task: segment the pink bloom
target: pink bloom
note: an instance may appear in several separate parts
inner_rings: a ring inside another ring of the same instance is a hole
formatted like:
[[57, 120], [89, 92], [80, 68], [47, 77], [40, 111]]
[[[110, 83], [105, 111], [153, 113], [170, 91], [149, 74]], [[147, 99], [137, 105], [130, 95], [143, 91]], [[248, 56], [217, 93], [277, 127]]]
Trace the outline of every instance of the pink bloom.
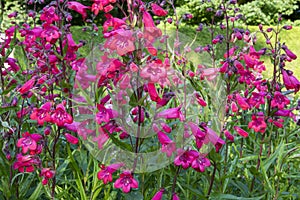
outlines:
[[251, 96], [248, 102], [249, 102], [249, 103], [252, 107], [259, 108], [260, 105], [264, 105], [265, 103], [265, 99], [264, 99], [266, 95], [265, 94], [264, 92], [256, 93], [257, 92], [252, 92]]
[[249, 105], [243, 97], [241, 97], [239, 93], [236, 94], [236, 98], [238, 105], [243, 109], [241, 110], [246, 110], [250, 108], [250, 106]]
[[138, 188], [138, 183], [133, 177], [130, 171], [123, 171], [125, 172], [121, 173], [120, 178], [119, 178], [115, 181], [114, 186], [116, 188], [122, 188], [122, 190], [124, 193], [128, 193], [131, 189], [132, 188]]
[[54, 44], [60, 36], [62, 34], [59, 32], [59, 28], [57, 26], [46, 24], [44, 24], [43, 27], [44, 30], [41, 33], [41, 38], [43, 38], [48, 42], [52, 44]]
[[293, 72], [289, 70], [282, 69], [281, 72], [282, 72], [283, 80], [285, 86], [288, 90], [291, 89], [295, 89], [295, 93], [299, 91], [300, 87], [300, 83], [298, 79], [294, 76], [293, 77]]
[[163, 189], [161, 189], [153, 196], [152, 200], [161, 200], [164, 192], [166, 190], [162, 188]]
[[158, 38], [162, 35], [162, 31], [158, 28], [155, 25], [151, 16], [147, 11], [143, 12], [143, 16], [144, 30], [144, 38], [149, 41], [148, 42], [152, 43]]
[[166, 153], [167, 156], [170, 157], [176, 149], [176, 145], [175, 142], [174, 142], [164, 133], [160, 131], [157, 134], [159, 142], [162, 144], [162, 148], [161, 151]]
[[99, 150], [103, 149], [103, 145], [108, 141], [109, 137], [110, 136], [106, 133], [100, 128], [99, 127], [100, 131], [98, 132], [100, 132], [98, 136], [94, 137], [93, 140], [95, 143], [96, 141], [98, 145], [98, 149], [101, 149]]
[[297, 59], [297, 57], [292, 51], [288, 49], [286, 45], [282, 45], [282, 47], [287, 55], [287, 56], [293, 60]]
[[276, 116], [290, 117], [291, 118], [295, 121], [296, 121], [296, 117], [294, 113], [293, 113], [291, 109], [288, 109], [284, 110], [282, 109], [277, 111], [273, 114]]
[[47, 184], [49, 179], [53, 178], [55, 174], [55, 171], [50, 169], [51, 168], [43, 168], [41, 171], [40, 177], [41, 176], [43, 177], [42, 184], [45, 185]]
[[160, 59], [155, 59], [157, 60], [152, 61], [149, 63], [141, 70], [140, 75], [143, 78], [148, 80], [153, 83], [157, 83], [162, 79], [166, 79], [167, 77], [167, 71], [165, 67]]
[[103, 181], [104, 184], [107, 184], [108, 182], [112, 182], [113, 178], [112, 180], [112, 174], [116, 171], [123, 166], [124, 166], [124, 163], [114, 163], [116, 164], [112, 164], [108, 166], [101, 165], [101, 169], [97, 174], [98, 179]]
[[252, 120], [253, 121], [249, 122], [248, 127], [252, 129], [256, 132], [259, 132], [264, 133], [266, 129], [267, 125], [264, 120], [264, 116], [258, 115], [260, 116], [252, 115]]
[[182, 149], [178, 149], [177, 152], [177, 156], [174, 161], [174, 163], [176, 166], [180, 166], [180, 165], [185, 169], [189, 168], [194, 160], [199, 157], [199, 153], [197, 151], [193, 150], [188, 150], [186, 151]]
[[39, 125], [43, 125], [46, 122], [51, 122], [51, 115], [50, 117], [52, 103], [50, 102], [48, 102], [44, 104], [39, 108], [40, 109], [34, 108], [33, 111], [30, 116], [30, 119], [34, 120], [38, 120], [37, 121]]
[[179, 110], [181, 110], [181, 106], [175, 108], [171, 108], [164, 110], [157, 114], [155, 118], [159, 118], [172, 119], [180, 119], [181, 121], [184, 120], [184, 117], [181, 111]]
[[152, 101], [156, 102], [160, 102], [161, 100], [161, 99], [158, 94], [154, 83], [148, 83], [147, 87], [148, 91], [149, 94]]
[[227, 130], [225, 130], [224, 133], [225, 137], [229, 140], [233, 142], [234, 140], [234, 136]]
[[180, 200], [180, 199], [176, 193], [173, 193], [172, 196], [172, 200]]
[[24, 132], [26, 133], [23, 133], [21, 138], [17, 141], [17, 147], [22, 148], [22, 153], [24, 154], [28, 152], [28, 150], [33, 151], [35, 151], [36, 150], [38, 146], [37, 142], [42, 139], [42, 136], [38, 134], [31, 134], [28, 132]]
[[171, 133], [172, 129], [170, 126], [167, 126], [169, 125], [163, 122], [161, 123], [160, 123], [163, 129], [166, 133]]
[[238, 126], [234, 126], [234, 130], [240, 135], [245, 138], [248, 137], [249, 134], [244, 130]]
[[231, 103], [231, 108], [232, 112], [236, 113], [237, 111], [238, 113], [238, 107], [236, 103], [234, 102]]
[[55, 11], [55, 7], [53, 6], [49, 7], [44, 7], [43, 10], [42, 15], [41, 13], [40, 20], [42, 21], [46, 21], [47, 24], [51, 24], [52, 22], [59, 21], [59, 18]]
[[22, 173], [26, 171], [27, 172], [33, 172], [35, 168], [34, 167], [34, 166], [38, 166], [41, 162], [37, 156], [31, 155], [25, 155], [25, 156], [21, 154], [17, 154], [16, 159], [17, 159], [13, 165], [13, 167], [15, 170], [18, 169], [20, 173], [21, 171]]
[[152, 11], [155, 15], [160, 16], [166, 16], [168, 13], [169, 12], [163, 9], [155, 3], [152, 3], [151, 5]]
[[107, 39], [104, 45], [105, 48], [108, 48], [112, 50], [116, 50], [117, 54], [121, 56], [122, 56], [126, 54], [135, 50], [135, 47], [134, 42], [135, 38], [133, 37], [132, 32], [133, 31], [129, 30], [117, 29], [119, 30], [113, 31], [111, 32], [111, 36]]
[[85, 20], [87, 16], [86, 10], [91, 8], [89, 6], [85, 6], [78, 2], [74, 1], [69, 1], [67, 4], [69, 9], [73, 10], [77, 12], [82, 15], [83, 20]]
[[106, 123], [110, 121], [110, 119], [114, 118], [113, 117], [111, 111], [111, 109], [109, 109], [105, 108], [105, 106], [101, 104], [98, 104], [97, 107], [99, 111], [96, 115], [96, 121], [98, 124], [102, 124], [103, 122]]
[[24, 83], [22, 87], [17, 90], [22, 94], [23, 94], [27, 93], [31, 88], [32, 90], [32, 86], [33, 87], [35, 83], [35, 79], [33, 78]]
[[65, 102], [62, 103], [57, 105], [55, 110], [53, 112], [51, 116], [51, 118], [53, 123], [57, 124], [57, 126], [64, 126], [65, 123], [70, 124], [73, 122], [73, 119], [71, 115], [67, 113], [65, 108], [64, 106]]
[[207, 104], [203, 98], [201, 98], [201, 96], [197, 93], [195, 93], [196, 99], [199, 105], [201, 105], [203, 107], [207, 106]]
[[74, 144], [78, 144], [79, 141], [78, 138], [77, 138], [74, 136], [68, 133], [67, 134], [66, 132], [65, 137], [69, 143]]
[[271, 107], [273, 108], [277, 107], [279, 109], [284, 109], [284, 107], [288, 105], [290, 102], [290, 101], [286, 96], [281, 93], [277, 91], [275, 91], [274, 96], [271, 101]]
[[201, 156], [200, 156], [194, 160], [191, 165], [192, 168], [199, 172], [204, 172], [205, 170], [205, 168], [209, 167], [211, 164], [209, 159], [205, 157]]

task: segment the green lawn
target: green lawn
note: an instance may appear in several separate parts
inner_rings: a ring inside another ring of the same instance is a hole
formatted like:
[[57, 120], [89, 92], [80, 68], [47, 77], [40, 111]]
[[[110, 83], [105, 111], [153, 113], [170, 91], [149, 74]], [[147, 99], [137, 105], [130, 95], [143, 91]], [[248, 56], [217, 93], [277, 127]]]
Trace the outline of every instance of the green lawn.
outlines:
[[[288, 47], [299, 57], [297, 60], [290, 63], [286, 63], [286, 67], [294, 72], [297, 78], [300, 79], [300, 40], [298, 39], [300, 34], [300, 27], [295, 27], [291, 30], [287, 31], [283, 30], [280, 36], [280, 41], [285, 42]], [[86, 45], [79, 50], [80, 54], [84, 56], [88, 55], [95, 46], [92, 46], [100, 43], [103, 41], [102, 34], [100, 27], [98, 35], [91, 35], [91, 33], [82, 31], [82, 27], [72, 27], [71, 32], [72, 30], [74, 40], [77, 42], [80, 40], [86, 40]], [[189, 59], [197, 66], [199, 64], [211, 65], [211, 60], [210, 56], [206, 53], [201, 54], [197, 54], [193, 51], [197, 46], [201, 45], [203, 46], [210, 43], [210, 34], [207, 29], [202, 31], [198, 33], [195, 41], [192, 46], [191, 52], [187, 54]], [[179, 37], [181, 44], [182, 49], [186, 44], [190, 44], [193, 40], [196, 34], [195, 27], [183, 26], [179, 29]], [[170, 36], [169, 43], [172, 46], [174, 43], [174, 39], [176, 35], [176, 29], [172, 26], [168, 26], [166, 32]], [[258, 40], [256, 46], [257, 50], [261, 48], [265, 47], [265, 41], [261, 33], [257, 33]], [[221, 60], [225, 51], [225, 45], [218, 45], [218, 48], [216, 50], [216, 57]], [[272, 65], [270, 61], [267, 57], [263, 57], [267, 70], [265, 73], [266, 76], [272, 72]], [[250, 31], [254, 32], [258, 30], [258, 26], [249, 26]], [[21, 51], [17, 48], [15, 52], [16, 57], [20, 56]], [[165, 49], [165, 45], [157, 43], [156, 45], [160, 46]], [[163, 26], [159, 26], [163, 31]]]

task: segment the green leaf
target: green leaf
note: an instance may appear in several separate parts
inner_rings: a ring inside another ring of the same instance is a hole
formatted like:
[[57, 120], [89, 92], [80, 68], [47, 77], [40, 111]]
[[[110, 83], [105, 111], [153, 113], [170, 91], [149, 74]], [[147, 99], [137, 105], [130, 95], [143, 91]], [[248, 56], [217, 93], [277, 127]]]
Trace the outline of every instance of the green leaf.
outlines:
[[249, 198], [243, 197], [239, 197], [229, 194], [212, 194], [209, 199], [213, 199], [220, 200], [224, 199], [233, 200], [256, 200], [263, 199], [265, 195], [255, 197]]

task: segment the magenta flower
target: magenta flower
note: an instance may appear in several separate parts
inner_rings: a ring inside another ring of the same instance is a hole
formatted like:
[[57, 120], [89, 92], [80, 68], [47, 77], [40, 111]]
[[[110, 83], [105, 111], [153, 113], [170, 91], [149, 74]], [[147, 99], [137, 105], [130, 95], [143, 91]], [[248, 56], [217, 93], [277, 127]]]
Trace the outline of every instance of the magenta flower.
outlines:
[[282, 72], [283, 80], [284, 84], [287, 89], [294, 89], [295, 91], [295, 93], [299, 91], [300, 87], [300, 83], [298, 79], [294, 76], [293, 77], [293, 72], [289, 70], [282, 69], [281, 72]]
[[43, 38], [48, 42], [52, 44], [54, 44], [60, 36], [62, 34], [59, 32], [59, 28], [57, 26], [46, 24], [44, 24], [43, 27], [44, 30], [41, 33], [41, 38]]
[[106, 41], [104, 45], [104, 47], [112, 50], [116, 50], [117, 54], [121, 56], [125, 55], [126, 54], [135, 50], [135, 47], [134, 42], [135, 38], [133, 37], [132, 32], [131, 30], [117, 29], [119, 30], [113, 31], [112, 31], [110, 36]]
[[284, 95], [280, 92], [276, 91], [275, 90], [274, 96], [271, 101], [271, 107], [273, 108], [277, 107], [279, 109], [284, 109], [290, 102], [290, 100]]
[[78, 144], [79, 141], [78, 138], [77, 138], [74, 136], [68, 133], [65, 133], [65, 137], [69, 143], [74, 144]]
[[46, 21], [47, 24], [51, 24], [52, 22], [59, 21], [59, 17], [56, 13], [55, 11], [55, 7], [53, 6], [49, 6], [51, 7], [44, 7], [43, 10], [42, 15], [41, 13], [40, 20], [42, 21]]
[[264, 133], [266, 129], [267, 125], [264, 120], [264, 116], [262, 115], [257, 115], [259, 116], [253, 115], [252, 116], [252, 121], [248, 123], [248, 128], [252, 129], [256, 132], [259, 132]]
[[128, 193], [131, 189], [132, 188], [138, 188], [138, 183], [133, 177], [130, 171], [123, 171], [125, 172], [121, 173], [120, 178], [119, 178], [115, 181], [114, 186], [116, 188], [122, 188], [122, 190], [124, 193]]
[[33, 78], [24, 83], [22, 87], [17, 90], [22, 94], [25, 94], [26, 93], [31, 89], [32, 89], [35, 83], [35, 79]]
[[161, 79], [163, 80], [167, 78], [167, 71], [165, 67], [160, 59], [155, 59], [157, 60], [152, 61], [145, 66], [140, 72], [140, 76], [145, 79], [149, 80], [150, 82], [155, 83], [159, 82]]
[[38, 147], [37, 142], [42, 139], [42, 136], [38, 134], [31, 134], [28, 132], [26, 132], [22, 134], [22, 138], [20, 138], [17, 142], [17, 147], [22, 148], [22, 153], [24, 154], [28, 152], [28, 150], [33, 151], [35, 151], [37, 148]]
[[199, 172], [204, 172], [206, 168], [210, 166], [211, 164], [209, 159], [205, 157], [201, 156], [200, 156], [194, 160], [191, 165], [192, 168]]
[[238, 126], [234, 126], [234, 130], [241, 136], [245, 138], [248, 137], [249, 134], [244, 130]]
[[152, 43], [158, 38], [162, 35], [162, 31], [158, 28], [156, 27], [152, 18], [150, 14], [146, 11], [144, 12], [143, 13], [144, 32], [144, 37], [148, 42]]
[[164, 188], [160, 189], [153, 197], [152, 200], [161, 200], [164, 192], [166, 190]]
[[161, 99], [158, 94], [154, 83], [148, 83], [147, 88], [149, 94], [152, 101], [156, 102], [160, 102], [161, 100]]
[[81, 3], [74, 1], [69, 1], [67, 4], [68, 8], [77, 12], [82, 15], [83, 20], [85, 20], [87, 16], [86, 10], [91, 8], [88, 6], [82, 5]]
[[264, 105], [265, 103], [265, 99], [264, 99], [266, 95], [265, 94], [264, 92], [258, 92], [260, 93], [252, 92], [252, 94], [248, 102], [249, 102], [249, 103], [252, 107], [259, 108], [260, 105]]
[[182, 149], [178, 149], [177, 152], [177, 156], [174, 161], [174, 163], [176, 166], [180, 166], [180, 165], [185, 169], [189, 168], [194, 160], [199, 157], [199, 153], [197, 151], [193, 150], [188, 150], [186, 151]]
[[39, 125], [43, 125], [46, 122], [51, 122], [51, 117], [50, 115], [52, 103], [50, 102], [48, 102], [44, 104], [38, 109], [39, 108], [34, 108], [33, 111], [30, 116], [30, 119], [34, 120], [38, 120], [37, 121]]
[[234, 137], [228, 130], [224, 130], [224, 134], [227, 139], [233, 142], [234, 141]]
[[53, 112], [51, 116], [52, 122], [56, 124], [58, 125], [56, 126], [64, 126], [64, 124], [71, 124], [73, 121], [73, 119], [71, 115], [67, 113], [65, 108], [64, 106], [65, 102], [62, 103], [57, 105], [55, 110]]
[[180, 200], [180, 199], [176, 193], [173, 193], [172, 196], [172, 200]]
[[168, 13], [169, 12], [163, 9], [158, 5], [156, 3], [152, 3], [151, 5], [152, 11], [156, 16], [166, 16]]
[[155, 118], [159, 118], [172, 119], [180, 119], [182, 122], [184, 119], [184, 117], [181, 111], [181, 106], [175, 108], [171, 108], [164, 110], [157, 114]]
[[176, 146], [175, 142], [174, 142], [164, 133], [160, 131], [157, 134], [159, 142], [162, 144], [162, 147], [161, 151], [167, 153], [165, 154], [169, 157], [172, 156], [173, 152], [176, 150]]
[[241, 110], [246, 110], [250, 108], [249, 104], [246, 102], [245, 98], [241, 97], [239, 93], [236, 94], [236, 98], [238, 105], [243, 109]]
[[15, 170], [18, 169], [18, 171], [22, 173], [25, 172], [33, 172], [35, 168], [33, 167], [40, 165], [41, 162], [37, 156], [31, 155], [25, 155], [25, 156], [21, 154], [17, 154], [16, 159], [17, 159], [15, 163], [14, 162], [13, 167]]
[[297, 59], [297, 57], [292, 51], [288, 49], [286, 45], [282, 45], [282, 48], [285, 52], [287, 56], [293, 60]]
[[43, 177], [42, 184], [44, 185], [48, 184], [48, 180], [53, 178], [55, 175], [55, 171], [50, 169], [51, 168], [43, 168], [41, 171], [40, 177], [41, 176]]
[[101, 170], [97, 173], [97, 177], [98, 179], [103, 181], [104, 184], [107, 184], [108, 182], [112, 182], [112, 174], [116, 171], [123, 166], [124, 166], [124, 163], [114, 163], [116, 164], [112, 164], [108, 166], [101, 165]]

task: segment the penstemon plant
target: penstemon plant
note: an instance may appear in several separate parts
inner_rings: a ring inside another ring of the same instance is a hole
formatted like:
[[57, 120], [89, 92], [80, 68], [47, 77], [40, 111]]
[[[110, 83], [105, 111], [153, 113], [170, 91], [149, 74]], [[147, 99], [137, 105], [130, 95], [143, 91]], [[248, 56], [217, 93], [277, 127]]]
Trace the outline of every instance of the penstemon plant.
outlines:
[[[240, 25], [244, 19], [235, 0], [225, 1], [206, 1], [212, 5], [207, 10], [211, 16], [211, 24], [200, 24], [196, 31], [195, 38], [190, 38], [180, 32], [181, 26], [194, 17], [187, 13], [179, 16], [173, 1], [145, 2], [141, 0], [92, 0], [85, 5], [77, 1], [59, 0], [49, 2], [30, 0], [26, 3], [35, 9], [29, 11], [28, 16], [31, 20], [18, 25], [14, 20], [18, 13], [9, 14], [13, 25], [7, 29], [0, 45], [1, 83], [1, 144], [0, 171], [1, 179], [0, 196], [6, 199], [164, 199], [270, 199], [298, 199], [299, 171], [299, 147], [298, 134], [300, 102], [297, 98], [300, 83], [292, 71], [285, 66], [285, 62], [291, 62], [298, 58], [279, 37], [282, 32], [291, 30], [293, 26], [283, 25], [280, 15], [276, 26], [266, 29], [260, 24], [257, 32], [251, 32]], [[86, 27], [80, 32], [90, 40], [75, 40], [72, 19], [73, 13], [79, 13]], [[197, 36], [207, 33], [212, 43], [197, 45]], [[257, 37], [265, 38], [266, 48], [256, 49]], [[104, 14], [104, 22], [100, 28], [95, 23], [99, 14]], [[14, 59], [11, 53], [15, 47], [23, 53]], [[194, 61], [199, 55], [210, 61], [202, 63]], [[262, 59], [271, 59], [272, 66], [265, 66]], [[175, 27], [174, 35], [168, 32], [168, 27]], [[44, 9], [36, 10], [42, 4]], [[119, 15], [112, 15], [117, 10]], [[271, 74], [262, 74], [266, 71]]]

